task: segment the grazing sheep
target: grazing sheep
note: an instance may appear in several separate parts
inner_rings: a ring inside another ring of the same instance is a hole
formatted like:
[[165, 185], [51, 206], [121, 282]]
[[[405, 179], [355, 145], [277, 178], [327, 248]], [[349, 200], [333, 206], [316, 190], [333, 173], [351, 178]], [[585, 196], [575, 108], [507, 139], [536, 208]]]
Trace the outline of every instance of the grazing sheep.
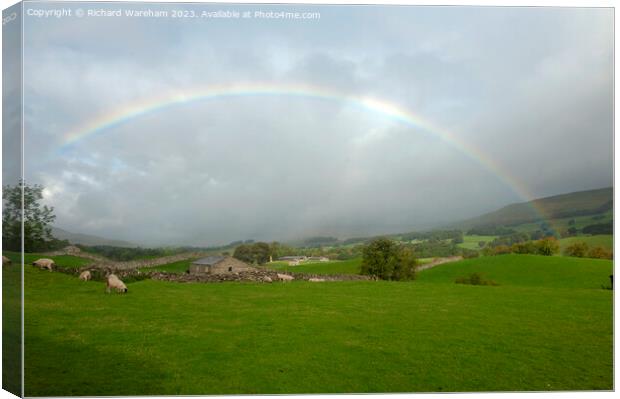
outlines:
[[10, 265], [12, 262], [11, 261], [8, 257], [4, 256], [2, 256], [2, 262], [3, 266], [6, 265]]
[[263, 282], [270, 283], [272, 282], [272, 280], [269, 276], [265, 276], [264, 278], [263, 276]]
[[307, 281], [312, 282], [322, 282], [326, 281], [325, 279], [321, 278], [311, 278]]
[[33, 265], [38, 267], [42, 270], [48, 269], [51, 273], [53, 270], [53, 266], [56, 264], [53, 260], [45, 258], [41, 258], [43, 259], [38, 259], [37, 261], [33, 262]]
[[83, 281], [86, 281], [91, 280], [91, 275], [90, 271], [86, 270], [87, 271], [83, 271], [79, 276], [79, 279]]
[[290, 281], [294, 280], [294, 277], [290, 275], [284, 274], [279, 274], [278, 272], [277, 277], [282, 281]]
[[106, 282], [106, 293], [110, 293], [111, 289], [115, 289], [117, 292], [122, 293], [126, 293], [128, 290], [126, 286], [116, 275], [112, 274], [111, 274], [107, 277]]

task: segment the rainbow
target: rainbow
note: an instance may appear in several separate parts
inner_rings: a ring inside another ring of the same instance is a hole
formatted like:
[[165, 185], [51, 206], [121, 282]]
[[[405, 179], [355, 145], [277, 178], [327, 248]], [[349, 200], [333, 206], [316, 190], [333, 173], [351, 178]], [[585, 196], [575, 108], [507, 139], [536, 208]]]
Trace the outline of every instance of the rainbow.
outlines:
[[[385, 100], [367, 96], [356, 96], [321, 87], [296, 84], [289, 84], [239, 83], [241, 84], [217, 85], [169, 92], [162, 95], [123, 105], [116, 110], [102, 114], [71, 130], [63, 137], [61, 150], [65, 150], [86, 138], [101, 134], [135, 119], [179, 105], [241, 97], [292, 97], [330, 101], [353, 107], [379, 115], [387, 119], [410, 127], [422, 132], [435, 136], [476, 162], [496, 176], [516, 193], [523, 201], [531, 201], [533, 197], [526, 187], [499, 163], [477, 148], [463, 140], [453, 133], [434, 124], [422, 117], [398, 105]], [[549, 220], [542, 209], [534, 209], [542, 219]]]

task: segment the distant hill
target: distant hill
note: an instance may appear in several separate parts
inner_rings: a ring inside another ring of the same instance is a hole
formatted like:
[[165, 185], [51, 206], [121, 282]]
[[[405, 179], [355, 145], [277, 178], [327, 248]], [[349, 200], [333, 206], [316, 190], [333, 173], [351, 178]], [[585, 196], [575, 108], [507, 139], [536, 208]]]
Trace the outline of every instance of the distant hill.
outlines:
[[135, 247], [138, 245], [126, 241], [109, 239], [87, 234], [73, 233], [57, 227], [52, 227], [52, 235], [58, 239], [68, 241], [72, 244], [78, 244], [91, 246], [102, 245], [120, 247]]
[[541, 211], [545, 219], [554, 219], [597, 214], [613, 209], [613, 189], [610, 187], [601, 189], [576, 192], [537, 199], [532, 201], [508, 205], [496, 211], [457, 223], [452, 226], [464, 229], [485, 226], [507, 226], [533, 222], [541, 219]]

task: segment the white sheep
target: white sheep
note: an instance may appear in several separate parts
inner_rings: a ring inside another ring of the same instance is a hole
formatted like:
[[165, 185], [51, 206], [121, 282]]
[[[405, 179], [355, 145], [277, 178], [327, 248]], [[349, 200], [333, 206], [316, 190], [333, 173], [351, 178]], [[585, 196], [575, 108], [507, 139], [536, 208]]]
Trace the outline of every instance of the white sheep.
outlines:
[[50, 272], [53, 271], [53, 265], [54, 267], [55, 263], [53, 260], [45, 258], [41, 258], [43, 259], [38, 259], [37, 261], [33, 262], [33, 265], [38, 267], [43, 270], [48, 269]]
[[86, 281], [91, 280], [91, 275], [90, 271], [86, 270], [87, 271], [83, 271], [79, 276], [79, 279], [83, 281]]
[[117, 292], [122, 293], [126, 293], [128, 290], [126, 286], [116, 275], [112, 274], [111, 274], [107, 277], [106, 282], [106, 292], [109, 293], [111, 292], [111, 289], [115, 289]]
[[294, 277], [290, 275], [284, 274], [282, 274], [278, 273], [277, 276], [281, 281], [290, 281], [294, 280]]

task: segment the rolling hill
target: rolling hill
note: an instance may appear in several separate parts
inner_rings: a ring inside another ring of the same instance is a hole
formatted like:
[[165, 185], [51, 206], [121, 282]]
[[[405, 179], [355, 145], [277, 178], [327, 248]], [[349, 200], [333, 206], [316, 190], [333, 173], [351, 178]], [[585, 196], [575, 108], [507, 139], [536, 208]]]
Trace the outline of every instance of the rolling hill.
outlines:
[[93, 246], [96, 245], [102, 245], [120, 247], [136, 247], [137, 245], [130, 242], [119, 240], [109, 239], [97, 236], [79, 233], [73, 233], [57, 227], [52, 227], [52, 235], [58, 239], [68, 241], [72, 244], [77, 244]]
[[457, 223], [451, 227], [466, 229], [482, 226], [507, 226], [533, 222], [540, 220], [542, 215], [547, 219], [555, 219], [579, 216], [600, 214], [613, 209], [613, 187], [583, 191], [542, 198], [527, 202], [512, 204], [495, 211]]

